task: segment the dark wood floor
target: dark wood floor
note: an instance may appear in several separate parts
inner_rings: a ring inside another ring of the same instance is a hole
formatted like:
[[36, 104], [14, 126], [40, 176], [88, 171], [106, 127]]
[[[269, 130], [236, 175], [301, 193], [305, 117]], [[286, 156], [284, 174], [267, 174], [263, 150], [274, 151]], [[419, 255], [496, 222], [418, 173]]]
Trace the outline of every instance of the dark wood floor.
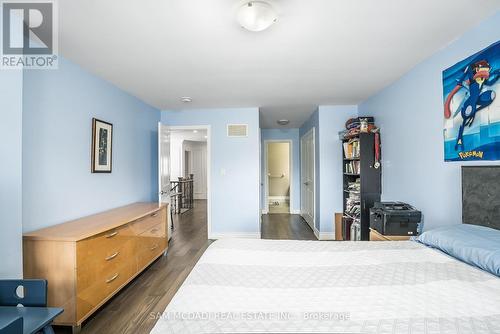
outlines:
[[262, 215], [261, 232], [261, 239], [274, 239], [297, 240], [318, 240], [309, 226], [300, 215], [282, 214], [269, 214], [265, 215]]
[[[133, 334], [149, 333], [154, 326], [156, 321], [151, 313], [163, 312], [170, 301], [198, 260], [212, 241], [207, 239], [206, 201], [195, 201], [195, 208], [179, 216], [174, 215], [174, 223], [175, 229], [170, 242], [167, 257], [162, 256], [100, 309], [95, 315], [84, 323], [81, 330], [82, 334], [104, 333], [108, 334], [129, 333]], [[69, 327], [56, 327], [54, 331], [58, 334], [71, 332]]]
[[[155, 317], [150, 314], [162, 313], [196, 263], [212, 241], [207, 239], [207, 214], [206, 201], [196, 201], [194, 209], [179, 216], [174, 214], [174, 223], [175, 229], [170, 242], [167, 256], [160, 258], [121, 291], [82, 325], [81, 334], [101, 333], [112, 334], [132, 333], [136, 334], [149, 333], [156, 323]], [[317, 240], [312, 231], [305, 221], [298, 215], [280, 214], [262, 215], [261, 235], [263, 239], [278, 239]], [[55, 327], [56, 334], [65, 334], [71, 332], [70, 327]]]

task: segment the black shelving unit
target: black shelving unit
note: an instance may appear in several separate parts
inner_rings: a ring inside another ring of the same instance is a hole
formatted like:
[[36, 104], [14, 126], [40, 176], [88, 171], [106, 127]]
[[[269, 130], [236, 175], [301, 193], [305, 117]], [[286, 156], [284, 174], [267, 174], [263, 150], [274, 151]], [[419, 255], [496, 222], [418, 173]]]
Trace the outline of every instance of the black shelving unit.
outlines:
[[[382, 166], [375, 168], [375, 133], [361, 133], [356, 137], [359, 142], [359, 156], [345, 158], [344, 143], [348, 143], [352, 138], [342, 140], [343, 182], [343, 238], [349, 240], [350, 238], [350, 225], [355, 219], [359, 219], [360, 227], [360, 240], [369, 240], [369, 209], [374, 206], [374, 202], [380, 201], [381, 191], [381, 174]], [[359, 215], [354, 215], [347, 212], [347, 202], [350, 196], [352, 199], [355, 195], [359, 195]], [[359, 171], [348, 171], [346, 165], [351, 163], [355, 164], [359, 164]], [[355, 191], [349, 189], [350, 183], [355, 182], [359, 179], [359, 190]]]

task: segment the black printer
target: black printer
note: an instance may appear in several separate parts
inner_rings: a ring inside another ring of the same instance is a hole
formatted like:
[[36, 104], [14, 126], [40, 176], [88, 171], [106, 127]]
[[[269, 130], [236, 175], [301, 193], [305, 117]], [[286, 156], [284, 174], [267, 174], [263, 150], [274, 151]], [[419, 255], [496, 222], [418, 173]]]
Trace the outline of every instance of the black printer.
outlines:
[[384, 235], [399, 235], [397, 236], [405, 235], [412, 236], [418, 234], [418, 225], [421, 221], [421, 212], [415, 209], [415, 208], [408, 204], [400, 202], [375, 202], [374, 206], [370, 210], [370, 227], [375, 230]]

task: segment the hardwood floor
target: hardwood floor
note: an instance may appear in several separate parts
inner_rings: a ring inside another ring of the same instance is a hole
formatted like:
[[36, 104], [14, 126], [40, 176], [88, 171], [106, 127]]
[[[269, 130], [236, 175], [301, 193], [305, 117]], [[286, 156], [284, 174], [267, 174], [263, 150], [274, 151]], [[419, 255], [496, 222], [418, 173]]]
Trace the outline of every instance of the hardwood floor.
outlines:
[[[163, 256], [156, 261], [84, 323], [81, 330], [82, 334], [104, 333], [109, 334], [127, 333], [136, 334], [149, 333], [156, 323], [155, 315], [163, 312], [166, 307], [205, 250], [213, 241], [207, 239], [207, 214], [206, 201], [196, 200], [194, 209], [181, 215], [174, 215], [174, 223], [175, 229], [170, 242], [167, 257]], [[261, 238], [266, 239], [280, 239], [317, 240], [308, 224], [298, 215], [279, 214], [262, 215]], [[55, 333], [60, 334], [71, 333], [71, 329], [67, 327], [55, 327]]]
[[261, 232], [261, 239], [275, 239], [308, 240], [317, 240], [317, 239], [310, 227], [300, 215], [282, 214], [269, 214], [265, 215], [262, 215]]
[[[82, 325], [81, 334], [87, 334], [104, 333], [108, 334], [121, 333], [132, 333], [136, 334], [149, 333], [156, 323], [156, 319], [151, 315], [163, 311], [196, 263], [206, 249], [212, 241], [207, 239], [207, 228], [206, 201], [196, 200], [194, 209], [181, 215], [174, 215], [174, 223], [175, 229], [170, 242], [167, 256], [162, 256], [147, 269], [107, 303]], [[70, 327], [55, 327], [56, 334], [71, 333]]]

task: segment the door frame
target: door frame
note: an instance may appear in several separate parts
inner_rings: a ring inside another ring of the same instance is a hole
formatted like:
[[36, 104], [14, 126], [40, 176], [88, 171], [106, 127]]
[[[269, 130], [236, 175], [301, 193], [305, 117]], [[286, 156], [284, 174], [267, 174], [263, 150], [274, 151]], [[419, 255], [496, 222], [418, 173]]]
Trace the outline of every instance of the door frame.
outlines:
[[292, 207], [293, 199], [295, 195], [294, 191], [293, 182], [294, 177], [293, 174], [293, 141], [288, 139], [267, 139], [263, 141], [264, 147], [264, 201], [265, 201], [262, 214], [268, 214], [269, 210], [269, 189], [268, 166], [268, 143], [289, 143], [289, 183], [290, 189], [289, 204], [289, 213], [292, 214]]
[[[302, 150], [302, 142], [305, 137], [311, 134], [312, 138], [312, 162], [313, 184], [313, 214], [312, 218], [313, 222], [312, 230], [316, 233], [316, 215], [318, 214], [316, 208], [317, 195], [316, 192], [316, 186], [317, 182], [316, 177], [316, 132], [315, 127], [310, 128], [304, 135], [300, 137], [300, 158], [301, 170], [302, 168], [303, 153]], [[300, 187], [301, 201], [300, 214], [305, 220], [304, 216], [304, 212], [302, 212], [302, 189], [303, 185], [302, 178], [302, 173], [301, 171]]]
[[169, 130], [207, 130], [207, 157], [206, 162], [207, 166], [207, 238], [209, 238], [211, 234], [212, 210], [212, 202], [211, 183], [212, 179], [211, 168], [211, 125], [200, 125], [178, 126], [172, 126], [165, 124]]

